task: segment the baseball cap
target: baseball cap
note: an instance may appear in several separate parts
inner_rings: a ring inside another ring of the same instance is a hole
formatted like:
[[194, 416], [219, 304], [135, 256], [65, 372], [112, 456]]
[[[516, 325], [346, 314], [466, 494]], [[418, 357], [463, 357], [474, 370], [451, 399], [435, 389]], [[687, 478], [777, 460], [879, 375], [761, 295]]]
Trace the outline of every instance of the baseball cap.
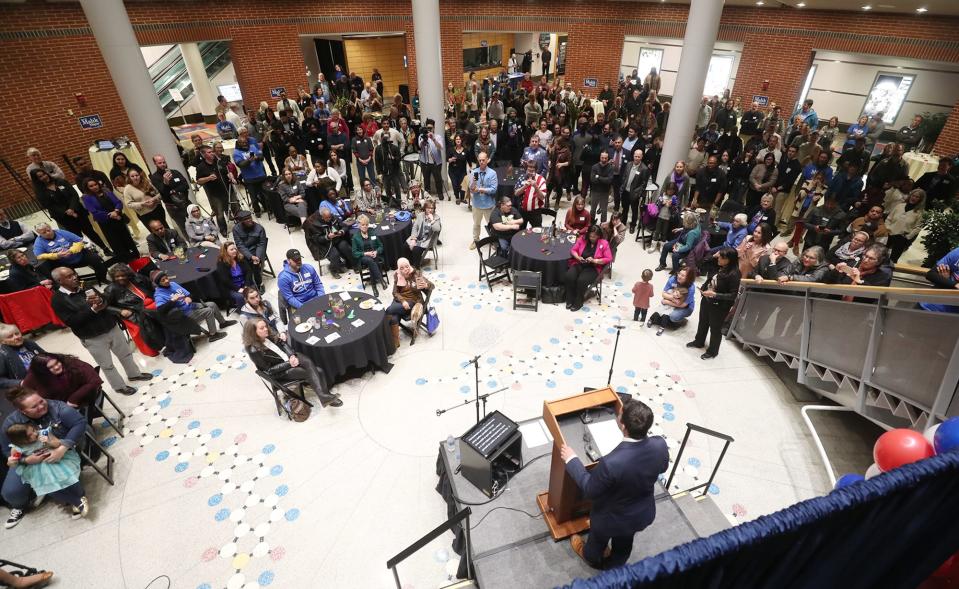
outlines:
[[298, 260], [302, 258], [301, 252], [297, 249], [289, 249], [286, 253], [286, 259]]

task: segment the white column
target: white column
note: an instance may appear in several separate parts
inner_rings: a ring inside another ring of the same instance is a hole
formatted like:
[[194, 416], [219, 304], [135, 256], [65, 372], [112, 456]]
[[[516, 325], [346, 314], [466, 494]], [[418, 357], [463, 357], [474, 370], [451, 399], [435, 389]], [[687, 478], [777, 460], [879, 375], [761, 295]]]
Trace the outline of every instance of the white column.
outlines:
[[202, 61], [202, 57], [197, 43], [184, 43], [179, 45], [186, 69], [191, 81], [196, 101], [197, 108], [203, 116], [214, 116], [217, 103], [216, 97]]
[[175, 140], [155, 92], [153, 84], [122, 0], [81, 0], [81, 4], [125, 110], [140, 143], [139, 149], [153, 171], [152, 156], [156, 154], [164, 155], [171, 169], [176, 169], [186, 174], [176, 147]]
[[691, 0], [683, 47], [664, 142], [663, 151], [656, 181], [661, 185], [663, 180], [672, 169], [676, 161], [685, 159], [688, 154], [698, 112], [710, 60], [716, 40], [724, 2], [723, 0]]
[[418, 90], [420, 101], [421, 119], [425, 125], [425, 119], [430, 118], [435, 121], [437, 134], [442, 132], [445, 119], [441, 57], [439, 8], [439, 0], [412, 0]]

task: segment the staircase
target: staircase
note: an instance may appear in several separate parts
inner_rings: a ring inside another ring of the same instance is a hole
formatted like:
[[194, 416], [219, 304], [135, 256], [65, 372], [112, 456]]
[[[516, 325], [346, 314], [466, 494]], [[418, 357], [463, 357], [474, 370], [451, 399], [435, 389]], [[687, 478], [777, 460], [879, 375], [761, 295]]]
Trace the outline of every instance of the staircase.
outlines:
[[[165, 114], [169, 117], [177, 108], [177, 103], [173, 99], [170, 93], [171, 89], [179, 90], [185, 101], [193, 95], [194, 90], [183, 59], [179, 46], [175, 44], [149, 68], [154, 87]], [[230, 41], [207, 41], [198, 43], [199, 48], [207, 76], [211, 79], [219, 73], [231, 63], [230, 48]]]
[[683, 492], [672, 496], [673, 502], [696, 533], [699, 538], [708, 536], [731, 527], [729, 521], [719, 508], [708, 495], [695, 495], [689, 492]]

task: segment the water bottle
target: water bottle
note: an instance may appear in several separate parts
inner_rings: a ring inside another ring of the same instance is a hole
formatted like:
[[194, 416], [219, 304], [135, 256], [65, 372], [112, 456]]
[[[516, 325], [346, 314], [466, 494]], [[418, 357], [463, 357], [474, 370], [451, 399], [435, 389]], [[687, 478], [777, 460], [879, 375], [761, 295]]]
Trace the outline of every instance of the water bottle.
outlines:
[[447, 451], [451, 453], [455, 450], [456, 446], [456, 440], [452, 435], [448, 435], [446, 442], [446, 447]]

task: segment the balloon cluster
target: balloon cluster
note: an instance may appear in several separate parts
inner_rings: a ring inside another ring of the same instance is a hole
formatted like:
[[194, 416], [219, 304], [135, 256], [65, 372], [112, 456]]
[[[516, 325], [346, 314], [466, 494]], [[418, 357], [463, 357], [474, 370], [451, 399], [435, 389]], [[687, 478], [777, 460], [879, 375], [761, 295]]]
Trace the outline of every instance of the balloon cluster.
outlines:
[[959, 417], [952, 417], [941, 423], [931, 427], [922, 434], [909, 429], [895, 429], [886, 432], [879, 437], [873, 448], [874, 463], [868, 468], [864, 476], [856, 474], [845, 474], [837, 480], [835, 488], [839, 489], [863, 480], [869, 479], [903, 465], [917, 461], [941, 453], [959, 449]]

